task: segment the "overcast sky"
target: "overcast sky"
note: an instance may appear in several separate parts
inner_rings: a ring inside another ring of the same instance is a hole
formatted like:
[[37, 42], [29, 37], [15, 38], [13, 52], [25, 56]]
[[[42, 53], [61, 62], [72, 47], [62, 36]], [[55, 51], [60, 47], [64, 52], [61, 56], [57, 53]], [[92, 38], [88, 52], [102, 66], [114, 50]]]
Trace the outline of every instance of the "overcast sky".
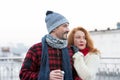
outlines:
[[22, 42], [28, 44], [33, 44], [40, 41], [42, 36], [45, 34], [47, 34], [47, 31], [45, 21], [45, 14], [47, 10], [51, 10], [59, 13], [62, 14], [69, 20], [70, 24], [70, 29], [72, 29], [74, 27], [81, 26], [85, 28], [90, 31], [90, 30], [99, 29], [97, 30], [106, 29], [109, 27], [112, 29], [116, 28], [117, 21], [118, 22], [120, 22], [120, 5], [119, 0], [0, 0], [0, 43], [17, 42]]

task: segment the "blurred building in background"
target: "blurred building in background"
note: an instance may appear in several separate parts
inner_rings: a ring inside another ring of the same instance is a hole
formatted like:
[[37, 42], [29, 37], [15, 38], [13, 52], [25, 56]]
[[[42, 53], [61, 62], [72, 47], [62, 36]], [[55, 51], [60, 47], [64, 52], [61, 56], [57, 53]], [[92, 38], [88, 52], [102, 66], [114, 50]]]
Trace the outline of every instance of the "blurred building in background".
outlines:
[[17, 56], [24, 57], [29, 47], [27, 46], [23, 43], [19, 43], [15, 44], [11, 43], [6, 44], [4, 45], [5, 44], [0, 45], [0, 57], [10, 57]]
[[94, 31], [90, 31], [90, 33], [94, 42], [95, 46], [95, 47], [99, 49], [101, 53], [101, 64], [98, 70], [98, 73], [95, 75], [97, 75], [97, 79], [95, 80], [119, 80], [120, 78], [120, 23], [117, 23], [117, 27], [116, 29], [112, 29], [108, 28], [105, 30], [99, 30], [95, 29]]
[[120, 48], [119, 50], [120, 44], [120, 28], [112, 29], [108, 28], [105, 30], [99, 30], [95, 29], [95, 31], [90, 31], [90, 33], [94, 42], [96, 48], [98, 48], [101, 52], [101, 56], [104, 57], [120, 57]]

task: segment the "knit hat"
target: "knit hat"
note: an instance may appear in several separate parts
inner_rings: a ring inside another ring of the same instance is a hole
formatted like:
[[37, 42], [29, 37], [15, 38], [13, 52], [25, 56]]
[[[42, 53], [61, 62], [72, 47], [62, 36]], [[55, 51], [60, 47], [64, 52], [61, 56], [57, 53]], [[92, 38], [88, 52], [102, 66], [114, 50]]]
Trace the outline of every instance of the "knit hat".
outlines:
[[47, 28], [49, 33], [56, 28], [61, 25], [65, 23], [69, 23], [67, 19], [62, 15], [58, 13], [52, 12], [54, 11], [47, 11], [46, 14], [45, 23], [46, 21]]

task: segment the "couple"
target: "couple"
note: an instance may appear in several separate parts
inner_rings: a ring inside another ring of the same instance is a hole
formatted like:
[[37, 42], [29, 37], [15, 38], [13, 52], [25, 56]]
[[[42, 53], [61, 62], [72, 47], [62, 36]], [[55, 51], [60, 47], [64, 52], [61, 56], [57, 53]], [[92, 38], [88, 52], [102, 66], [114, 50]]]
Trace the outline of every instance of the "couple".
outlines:
[[69, 24], [68, 20], [62, 15], [58, 13], [51, 11], [47, 11], [45, 20], [49, 34], [45, 35], [42, 39], [42, 42], [35, 44], [29, 49], [27, 53], [21, 68], [19, 78], [20, 76], [20, 80], [94, 80], [98, 64], [99, 64], [99, 51], [96, 49], [95, 49], [92, 41], [88, 32], [84, 28], [80, 27], [74, 28], [70, 33], [67, 39], [67, 35], [69, 31], [69, 27], [68, 29]]

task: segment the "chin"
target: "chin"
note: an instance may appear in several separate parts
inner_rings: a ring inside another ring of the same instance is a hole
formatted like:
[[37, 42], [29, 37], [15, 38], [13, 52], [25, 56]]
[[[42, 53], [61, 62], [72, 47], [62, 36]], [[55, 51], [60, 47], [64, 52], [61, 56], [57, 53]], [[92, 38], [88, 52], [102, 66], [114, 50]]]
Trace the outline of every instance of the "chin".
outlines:
[[63, 40], [67, 40], [67, 38], [63, 38]]
[[66, 40], [67, 40], [67, 35], [63, 36], [63, 39]]
[[81, 47], [78, 49], [82, 50], [85, 48]]

